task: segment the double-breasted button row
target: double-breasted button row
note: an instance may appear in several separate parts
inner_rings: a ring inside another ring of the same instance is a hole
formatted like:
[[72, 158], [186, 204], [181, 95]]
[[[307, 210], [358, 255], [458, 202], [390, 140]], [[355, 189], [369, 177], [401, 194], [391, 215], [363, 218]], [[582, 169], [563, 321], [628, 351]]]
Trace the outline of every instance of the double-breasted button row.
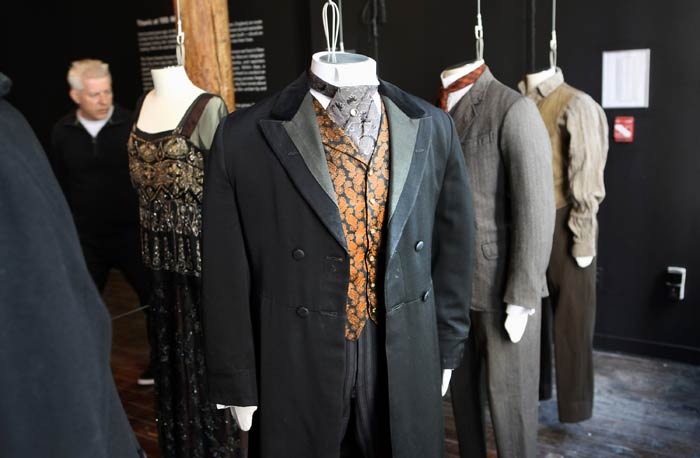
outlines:
[[296, 260], [300, 260], [304, 258], [305, 256], [305, 252], [301, 249], [298, 248], [292, 251], [292, 257]]

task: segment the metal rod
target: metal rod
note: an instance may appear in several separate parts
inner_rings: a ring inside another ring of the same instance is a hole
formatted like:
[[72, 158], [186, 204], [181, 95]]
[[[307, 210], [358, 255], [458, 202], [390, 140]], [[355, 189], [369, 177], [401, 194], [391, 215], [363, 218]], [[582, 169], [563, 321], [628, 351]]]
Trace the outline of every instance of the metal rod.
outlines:
[[183, 66], [185, 65], [185, 45], [184, 41], [185, 35], [182, 29], [182, 25], [181, 8], [180, 0], [177, 0], [176, 4], [177, 6], [177, 24], [176, 47], [176, 53], [177, 61], [178, 65]]
[[477, 24], [475, 27], [476, 49], [476, 61], [483, 60], [484, 41], [483, 36], [484, 38], [483, 26], [481, 12], [481, 0], [478, 0], [477, 5]]
[[558, 52], [558, 47], [556, 29], [556, 0], [552, 0], [552, 27], [550, 41], [550, 51], [549, 56], [550, 64], [550, 68], [556, 68], [557, 64]]

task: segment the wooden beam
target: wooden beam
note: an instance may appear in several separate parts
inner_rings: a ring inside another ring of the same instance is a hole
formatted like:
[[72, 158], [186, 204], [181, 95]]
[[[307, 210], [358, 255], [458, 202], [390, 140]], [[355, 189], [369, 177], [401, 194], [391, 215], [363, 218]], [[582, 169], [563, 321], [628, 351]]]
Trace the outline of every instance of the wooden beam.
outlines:
[[[181, 15], [185, 37], [185, 68], [188, 75], [194, 84], [209, 92], [220, 95], [225, 101], [230, 111], [234, 111], [235, 105], [229, 24], [228, 0], [180, 0]], [[177, 13], [177, 0], [173, 0], [175, 13]]]

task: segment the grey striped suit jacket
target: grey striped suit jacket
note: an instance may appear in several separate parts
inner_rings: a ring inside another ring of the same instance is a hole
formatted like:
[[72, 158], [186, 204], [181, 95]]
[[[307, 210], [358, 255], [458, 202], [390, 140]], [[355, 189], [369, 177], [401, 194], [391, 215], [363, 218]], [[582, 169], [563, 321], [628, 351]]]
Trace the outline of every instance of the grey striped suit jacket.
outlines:
[[551, 157], [551, 145], [546, 128], [534, 103], [496, 80], [487, 68], [470, 90], [450, 111], [458, 131], [472, 186], [476, 220], [475, 259], [471, 309], [482, 311], [504, 310], [507, 303], [534, 308], [548, 295], [545, 274], [551, 251], [555, 211]]

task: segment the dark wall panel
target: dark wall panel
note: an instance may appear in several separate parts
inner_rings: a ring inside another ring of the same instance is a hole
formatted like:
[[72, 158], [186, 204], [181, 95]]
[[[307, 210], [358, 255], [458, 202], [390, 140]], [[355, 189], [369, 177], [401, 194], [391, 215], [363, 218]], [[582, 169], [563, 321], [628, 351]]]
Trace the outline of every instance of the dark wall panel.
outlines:
[[[378, 72], [381, 78], [398, 85], [403, 89], [431, 101], [435, 99], [440, 82], [439, 75], [442, 70], [456, 63], [473, 60], [475, 56], [474, 27], [476, 23], [476, 0], [454, 1], [406, 0], [400, 2], [385, 0], [386, 22], [379, 25], [379, 39]], [[525, 70], [525, 39], [524, 4], [522, 0], [509, 0], [493, 1], [483, 0], [482, 11], [485, 33], [485, 58], [495, 75], [506, 84], [515, 85]], [[346, 48], [374, 57], [368, 14], [363, 14], [367, 5], [374, 2], [345, 0], [344, 5]], [[315, 51], [325, 50], [325, 41], [321, 19], [322, 0], [310, 0], [312, 42]], [[507, 31], [507, 35], [501, 35], [500, 30]]]
[[[700, 244], [696, 240], [700, 234], [700, 169], [697, 108], [700, 104], [700, 70], [698, 28], [700, 24], [700, 3], [681, 0], [558, 1], [559, 63], [568, 82], [600, 100], [602, 50], [651, 47], [651, 97], [649, 110], [606, 110], [610, 123], [616, 114], [636, 117], [636, 138], [634, 144], [611, 144], [606, 175], [608, 195], [600, 210], [599, 297], [597, 330], [599, 346], [700, 362]], [[113, 71], [116, 101], [131, 108], [141, 91], [135, 20], [147, 5], [169, 5], [169, 0], [147, 2], [123, 1], [116, 6], [80, 0], [59, 2], [14, 2], [0, 17], [0, 69], [16, 81], [11, 99], [25, 114], [44, 142], [54, 121], [71, 107], [65, 76], [70, 60], [94, 56], [109, 61]], [[345, 47], [374, 56], [366, 5], [385, 4], [387, 21], [379, 25], [378, 60], [380, 76], [427, 100], [435, 100], [441, 70], [456, 63], [474, 59], [475, 0], [437, 2], [432, 0], [373, 1], [345, 0]], [[231, 19], [264, 19], [270, 93], [279, 90], [308, 66], [311, 53], [325, 49], [321, 19], [322, 0], [260, 2], [231, 0]], [[527, 10], [531, 0], [482, 0], [485, 35], [485, 59], [498, 79], [513, 87], [527, 70]], [[535, 0], [537, 32], [535, 38], [536, 68], [547, 67], [551, 1]], [[668, 264], [688, 267], [687, 299], [679, 304], [666, 299], [663, 274]]]
[[57, 2], [12, 1], [3, 6], [3, 12], [0, 16], [0, 69], [13, 80], [13, 89], [9, 100], [23, 112], [43, 143], [47, 145], [52, 125], [61, 116], [74, 106], [68, 95], [69, 90], [66, 77], [71, 61], [84, 58], [96, 58], [108, 61], [113, 77], [114, 101], [132, 109], [140, 90], [135, 19], [136, 0], [125, 0], [112, 4], [82, 0], [66, 0]]
[[[635, 115], [635, 142], [630, 144], [611, 144], [606, 172], [607, 197], [600, 211], [599, 301], [597, 327], [598, 342], [607, 348], [616, 348], [700, 362], [700, 282], [696, 279], [700, 266], [700, 247], [696, 240], [700, 232], [700, 199], [697, 192], [700, 176], [697, 108], [700, 104], [700, 61], [696, 57], [700, 51], [700, 41], [697, 34], [700, 23], [700, 4], [679, 0], [661, 2], [626, 0], [612, 2], [594, 0], [586, 2], [559, 2], [559, 62], [569, 82], [601, 100], [602, 50], [651, 48], [650, 108], [646, 109], [624, 109], [606, 110], [610, 123], [618, 115]], [[688, 284], [685, 302], [674, 302], [666, 298], [663, 275], [668, 265], [688, 267]], [[548, 24], [538, 26], [540, 47], [546, 49]]]

